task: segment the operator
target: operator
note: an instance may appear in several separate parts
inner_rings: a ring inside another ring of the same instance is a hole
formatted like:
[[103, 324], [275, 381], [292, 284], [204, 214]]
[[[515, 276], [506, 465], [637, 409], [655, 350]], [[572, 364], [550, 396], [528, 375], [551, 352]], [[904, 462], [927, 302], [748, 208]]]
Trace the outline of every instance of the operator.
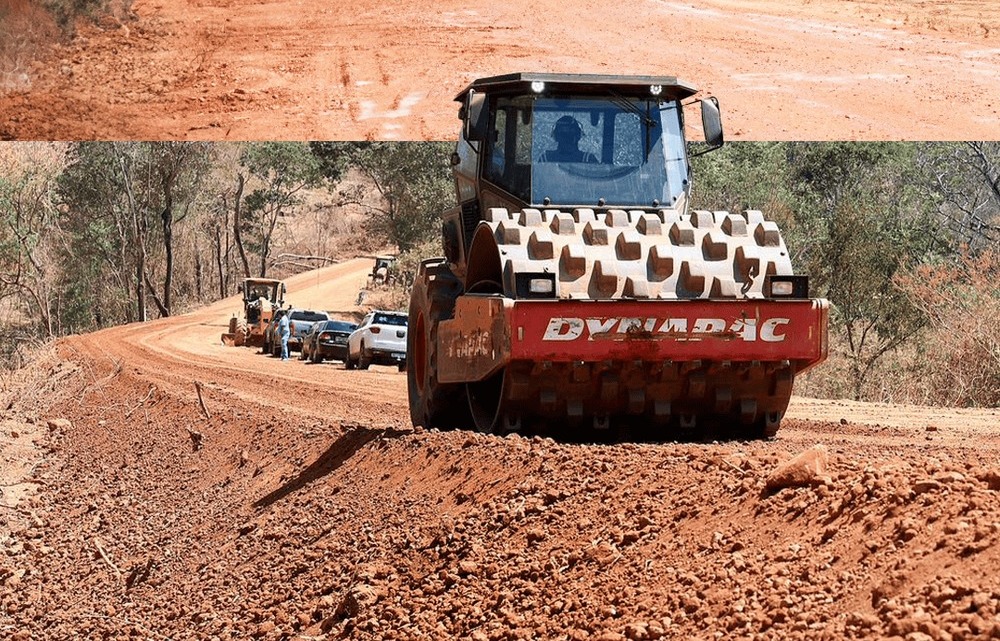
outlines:
[[281, 339], [281, 361], [289, 361], [288, 345], [290, 334], [290, 323], [289, 319], [290, 313], [286, 312], [279, 320], [279, 326], [278, 326]]
[[583, 129], [579, 122], [572, 116], [566, 115], [559, 118], [553, 127], [552, 136], [556, 141], [558, 147], [553, 150], [546, 150], [540, 158], [540, 162], [574, 162], [595, 163], [599, 162], [598, 158], [592, 153], [579, 149], [579, 142], [583, 136]]

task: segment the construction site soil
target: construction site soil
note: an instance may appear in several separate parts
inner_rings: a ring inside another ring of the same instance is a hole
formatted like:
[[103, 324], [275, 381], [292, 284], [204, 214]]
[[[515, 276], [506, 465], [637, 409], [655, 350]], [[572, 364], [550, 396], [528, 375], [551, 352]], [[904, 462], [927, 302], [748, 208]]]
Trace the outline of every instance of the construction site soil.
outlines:
[[[28, 367], [5, 378], [0, 393], [0, 637], [11, 639], [593, 639], [982, 639], [1000, 636], [1000, 442], [997, 410], [952, 411], [795, 398], [775, 441], [744, 443], [567, 443], [545, 438], [412, 429], [408, 419], [404, 374], [391, 367], [349, 372], [339, 363], [282, 362], [247, 348], [224, 347], [219, 340], [239, 302], [235, 297], [184, 315], [59, 340]], [[290, 279], [289, 301], [355, 317], [354, 300], [371, 262], [361, 258]]]
[[[636, 0], [626, 5], [589, 0], [541, 3], [521, 0], [472, 5], [454, 0], [315, 2], [299, 0], [134, 0], [130, 16], [80, 28], [78, 37], [31, 60], [15, 56], [0, 74], [0, 139], [126, 139], [221, 140], [225, 139], [452, 140], [457, 126], [454, 96], [475, 77], [520, 71], [675, 74], [720, 98], [730, 140], [961, 140], [996, 139], [1000, 104], [1000, 3], [978, 0], [687, 0]], [[19, 0], [0, 0], [0, 16], [6, 4], [26, 10], [33, 4]]]

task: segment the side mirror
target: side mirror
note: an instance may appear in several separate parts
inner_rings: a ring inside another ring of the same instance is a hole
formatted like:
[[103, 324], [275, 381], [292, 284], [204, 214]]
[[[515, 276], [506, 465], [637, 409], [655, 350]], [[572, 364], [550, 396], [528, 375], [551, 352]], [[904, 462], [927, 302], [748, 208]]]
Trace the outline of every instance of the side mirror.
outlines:
[[715, 149], [724, 145], [724, 135], [721, 120], [721, 114], [718, 101], [715, 97], [710, 97], [701, 100], [702, 125], [706, 143], [710, 149]]
[[466, 97], [464, 108], [464, 135], [467, 141], [483, 141], [487, 139], [488, 119], [488, 111], [486, 108], [486, 98], [485, 94], [478, 93], [474, 89], [470, 89]]

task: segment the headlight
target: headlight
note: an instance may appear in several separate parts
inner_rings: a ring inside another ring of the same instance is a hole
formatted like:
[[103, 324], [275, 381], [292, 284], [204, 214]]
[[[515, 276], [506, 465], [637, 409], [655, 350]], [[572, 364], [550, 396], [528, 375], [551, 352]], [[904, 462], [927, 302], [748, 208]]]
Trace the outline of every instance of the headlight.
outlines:
[[768, 298], [785, 298], [806, 299], [809, 297], [808, 288], [808, 277], [803, 275], [794, 275], [778, 276], [774, 275], [765, 277], [763, 290], [764, 296]]
[[551, 295], [554, 291], [554, 283], [551, 279], [545, 278], [533, 278], [529, 280], [529, 291], [533, 294], [540, 294]]
[[543, 273], [519, 273], [515, 275], [515, 280], [516, 296], [519, 298], [554, 298], [556, 293], [556, 287], [555, 274], [542, 272]]

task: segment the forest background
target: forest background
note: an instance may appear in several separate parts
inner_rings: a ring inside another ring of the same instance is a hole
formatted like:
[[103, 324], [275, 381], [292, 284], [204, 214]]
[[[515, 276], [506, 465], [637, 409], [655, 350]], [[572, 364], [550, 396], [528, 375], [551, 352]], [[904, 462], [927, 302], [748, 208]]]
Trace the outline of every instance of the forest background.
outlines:
[[[440, 254], [440, 212], [455, 204], [449, 166], [453, 143], [367, 143], [8, 142], [0, 144], [0, 344], [5, 366], [18, 367], [36, 346], [59, 336], [175, 314], [233, 294], [242, 277], [281, 277], [352, 257], [386, 251], [400, 254], [400, 273], [411, 273], [420, 258]], [[826, 397], [953, 406], [996, 406], [1000, 401], [1000, 286], [1000, 143], [901, 143], [873, 142], [757, 143], [741, 142], [693, 159], [693, 208], [736, 211], [759, 209], [781, 226], [797, 272], [808, 274], [813, 294], [831, 300], [831, 359], [798, 382], [796, 393]], [[403, 277], [395, 288], [380, 293], [371, 303], [406, 309], [408, 281]]]

